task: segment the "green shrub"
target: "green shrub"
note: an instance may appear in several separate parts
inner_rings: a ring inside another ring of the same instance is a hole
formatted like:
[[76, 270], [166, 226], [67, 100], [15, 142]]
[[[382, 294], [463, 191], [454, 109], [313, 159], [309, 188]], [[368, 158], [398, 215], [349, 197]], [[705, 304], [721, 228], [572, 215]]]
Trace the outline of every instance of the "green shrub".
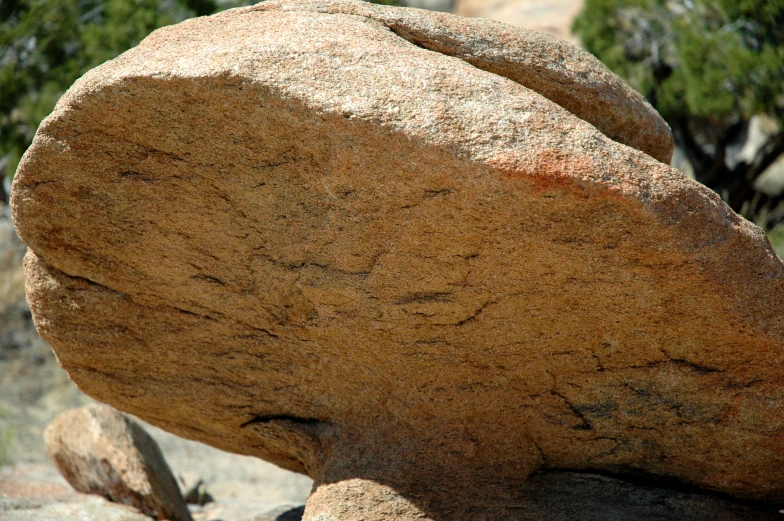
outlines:
[[779, 256], [784, 260], [784, 224], [781, 224], [769, 232], [768, 236], [774, 249]]

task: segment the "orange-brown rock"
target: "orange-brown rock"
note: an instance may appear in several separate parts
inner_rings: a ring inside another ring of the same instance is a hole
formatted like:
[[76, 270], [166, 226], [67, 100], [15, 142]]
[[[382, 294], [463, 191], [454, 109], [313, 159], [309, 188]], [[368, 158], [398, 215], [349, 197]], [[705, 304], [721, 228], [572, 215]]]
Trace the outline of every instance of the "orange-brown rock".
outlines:
[[527, 503], [514, 493], [536, 468], [585, 469], [664, 478], [757, 501], [784, 502], [784, 267], [759, 229], [733, 213], [716, 195], [667, 166], [672, 136], [647, 104], [586, 53], [551, 38], [489, 22], [346, 1], [271, 1], [157, 31], [136, 48], [79, 79], [43, 124], [17, 172], [12, 198], [15, 222], [30, 251], [26, 261], [28, 298], [38, 327], [76, 383], [87, 393], [170, 431], [226, 450], [258, 456], [317, 479], [304, 519], [466, 518], [452, 498], [465, 497], [474, 518], [515, 519]]
[[103, 404], [91, 404], [79, 408], [67, 410], [56, 417], [47, 428], [44, 434], [49, 455], [68, 482], [79, 492], [103, 496], [113, 502], [130, 506], [155, 519], [177, 521], [191, 521], [191, 516], [174, 478], [156, 442], [135, 422], [111, 407]]

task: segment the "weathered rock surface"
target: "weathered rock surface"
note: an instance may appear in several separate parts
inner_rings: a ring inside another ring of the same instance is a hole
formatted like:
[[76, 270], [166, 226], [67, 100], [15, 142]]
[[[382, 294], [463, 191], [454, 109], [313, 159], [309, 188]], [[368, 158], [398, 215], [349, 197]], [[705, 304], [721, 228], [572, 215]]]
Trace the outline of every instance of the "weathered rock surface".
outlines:
[[28, 296], [37, 326], [73, 378], [87, 393], [175, 433], [235, 452], [261, 457], [318, 480], [304, 517], [313, 520], [351, 494], [370, 496], [369, 510], [343, 511], [343, 519], [461, 518], [453, 497], [465, 497], [478, 518], [518, 518], [530, 500], [518, 494], [530, 473], [540, 468], [587, 469], [662, 477], [756, 501], [784, 502], [783, 266], [760, 230], [733, 213], [713, 193], [656, 160], [669, 161], [672, 137], [652, 109], [593, 59], [560, 41], [493, 23], [347, 1], [269, 2], [157, 31], [135, 49], [87, 74], [64, 96], [21, 163], [12, 194], [15, 223], [30, 250], [26, 263]]
[[91, 404], [80, 408], [66, 411], [57, 416], [44, 433], [48, 452], [67, 481], [79, 492], [103, 496], [114, 502], [134, 507], [150, 517], [175, 521], [191, 521], [191, 517], [177, 484], [156, 443], [138, 424], [111, 407], [101, 404]]

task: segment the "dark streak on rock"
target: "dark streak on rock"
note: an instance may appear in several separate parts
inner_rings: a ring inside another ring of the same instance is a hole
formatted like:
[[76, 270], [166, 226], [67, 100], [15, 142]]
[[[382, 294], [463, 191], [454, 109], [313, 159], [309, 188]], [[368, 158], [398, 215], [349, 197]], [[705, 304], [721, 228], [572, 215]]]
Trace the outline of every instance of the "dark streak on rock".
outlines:
[[226, 287], [227, 283], [216, 277], [205, 275], [196, 275], [190, 277], [191, 279], [206, 282], [217, 285]]
[[424, 304], [434, 302], [449, 302], [453, 301], [453, 295], [448, 292], [425, 292], [421, 293], [416, 293], [410, 296], [395, 301], [394, 304], [398, 305], [413, 304], [411, 303]]
[[551, 394], [561, 399], [567, 406], [571, 411], [581, 422], [581, 424], [574, 427], [575, 429], [582, 430], [591, 430], [594, 428], [583, 413], [583, 408], [579, 408], [575, 406], [563, 395], [556, 391], [551, 391]]
[[144, 175], [138, 172], [130, 170], [121, 172], [120, 177], [123, 179], [133, 179], [148, 183], [155, 183], [156, 179]]
[[456, 323], [455, 326], [462, 326], [476, 319], [486, 308], [490, 302], [488, 301], [482, 304], [476, 311], [466, 318]]
[[298, 424], [311, 425], [322, 423], [321, 420], [313, 418], [304, 418], [287, 415], [257, 415], [240, 425], [241, 429], [253, 424], [266, 423], [277, 421], [287, 421]]

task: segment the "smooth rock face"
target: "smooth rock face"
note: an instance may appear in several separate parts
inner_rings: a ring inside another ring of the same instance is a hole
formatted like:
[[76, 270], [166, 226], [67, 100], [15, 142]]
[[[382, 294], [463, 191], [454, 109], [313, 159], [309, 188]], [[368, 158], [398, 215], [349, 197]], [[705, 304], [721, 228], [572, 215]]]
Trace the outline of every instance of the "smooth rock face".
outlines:
[[154, 519], [168, 519], [174, 521], [190, 521], [191, 517], [174, 478], [156, 443], [140, 426], [111, 407], [101, 404], [91, 404], [80, 408], [68, 410], [58, 415], [45, 431], [45, 440], [50, 456], [69, 483], [79, 492], [101, 495], [114, 502], [132, 506]]
[[473, 508], [513, 520], [524, 506], [506, 501], [539, 468], [587, 469], [661, 477], [754, 500], [784, 502], [784, 322], [784, 267], [760, 230], [733, 213], [716, 195], [662, 163], [669, 160], [672, 137], [653, 110], [589, 55], [552, 38], [489, 22], [348, 1], [268, 2], [156, 31], [138, 47], [81, 78], [43, 123], [16, 176], [12, 200], [17, 231], [30, 247], [26, 262], [27, 291], [38, 329], [83, 391], [177, 434], [308, 474], [318, 481], [304, 518], [331, 507], [330, 487], [374, 482], [377, 511], [351, 514], [368, 519], [386, 519], [385, 510], [444, 520], [453, 514], [451, 497], [471, 497]]

